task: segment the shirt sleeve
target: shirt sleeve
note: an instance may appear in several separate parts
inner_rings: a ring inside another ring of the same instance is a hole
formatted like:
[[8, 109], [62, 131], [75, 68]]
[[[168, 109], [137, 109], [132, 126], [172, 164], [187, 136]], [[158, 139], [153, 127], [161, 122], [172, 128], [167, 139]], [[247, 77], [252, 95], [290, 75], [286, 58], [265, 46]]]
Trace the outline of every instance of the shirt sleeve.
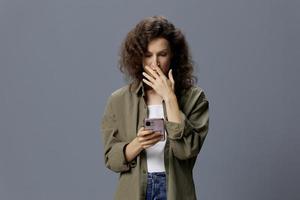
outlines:
[[125, 148], [127, 144], [129, 144], [130, 143], [126, 141], [122, 141], [120, 138], [118, 129], [116, 116], [113, 111], [112, 101], [112, 97], [111, 95], [108, 99], [101, 122], [101, 127], [102, 137], [104, 145], [104, 154], [105, 166], [109, 169], [115, 172], [122, 172], [129, 171], [131, 168], [136, 166], [136, 159], [132, 160], [131, 162], [127, 162], [125, 156]]
[[209, 103], [203, 91], [201, 91], [200, 95], [197, 95], [188, 102], [186, 103], [195, 102], [194, 105], [189, 104], [192, 108], [188, 115], [188, 116], [180, 110], [180, 114], [182, 123], [173, 122], [165, 120], [165, 124], [168, 135], [169, 140], [170, 138], [170, 146], [173, 152], [175, 157], [179, 159], [184, 160], [197, 156], [200, 151], [209, 129]]

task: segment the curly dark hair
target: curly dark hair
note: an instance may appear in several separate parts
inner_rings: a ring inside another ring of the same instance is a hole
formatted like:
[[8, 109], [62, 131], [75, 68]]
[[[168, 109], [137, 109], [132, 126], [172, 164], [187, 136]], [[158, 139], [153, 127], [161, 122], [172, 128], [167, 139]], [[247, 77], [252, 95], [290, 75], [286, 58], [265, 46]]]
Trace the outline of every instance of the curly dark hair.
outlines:
[[128, 33], [123, 42], [121, 46], [119, 56], [120, 56], [119, 63], [119, 68], [121, 72], [125, 74], [125, 78], [130, 80], [137, 81], [141, 81], [143, 77], [142, 72], [144, 71], [143, 66], [143, 58], [147, 50], [148, 45], [151, 40], [155, 38], [161, 37], [166, 39], [169, 43], [171, 49], [172, 55], [170, 66], [172, 68], [175, 85], [175, 93], [177, 96], [180, 95], [183, 90], [187, 90], [192, 86], [197, 83], [197, 78], [193, 74], [193, 62], [190, 54], [188, 45], [184, 35], [181, 30], [177, 28], [163, 16], [159, 16], [155, 15], [157, 16], [148, 17], [142, 20]]

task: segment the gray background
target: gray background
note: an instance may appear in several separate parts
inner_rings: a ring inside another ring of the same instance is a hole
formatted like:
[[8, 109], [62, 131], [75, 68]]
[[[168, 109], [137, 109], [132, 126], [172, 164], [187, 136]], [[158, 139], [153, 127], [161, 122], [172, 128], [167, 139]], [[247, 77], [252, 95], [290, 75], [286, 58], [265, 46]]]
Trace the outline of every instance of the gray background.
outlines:
[[196, 164], [194, 174], [198, 197], [204, 200], [277, 200], [282, 199], [293, 200], [300, 199], [299, 186], [300, 151], [299, 104], [300, 15], [300, 0], [252, 0], [148, 1], [44, 0], [0, 0], [0, 130], [0, 200], [81, 200], [112, 199], [118, 176], [104, 167], [103, 149], [99, 127], [101, 118], [107, 98], [114, 90], [124, 85], [123, 78], [117, 67], [118, 52], [121, 42], [129, 30], [142, 18], [158, 14], [164, 15], [185, 33], [197, 66], [196, 74], [199, 78], [199, 86], [205, 90], [210, 102], [210, 130]]

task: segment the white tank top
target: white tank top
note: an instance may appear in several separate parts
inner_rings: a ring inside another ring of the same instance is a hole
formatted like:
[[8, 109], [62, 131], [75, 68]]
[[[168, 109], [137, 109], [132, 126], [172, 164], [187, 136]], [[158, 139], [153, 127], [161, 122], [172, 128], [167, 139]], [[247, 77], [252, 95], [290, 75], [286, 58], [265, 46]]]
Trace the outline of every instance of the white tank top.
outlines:
[[[164, 157], [164, 149], [166, 141], [166, 139], [164, 141], [160, 141], [158, 142], [154, 145], [146, 149], [147, 164], [148, 172], [165, 172]], [[164, 118], [164, 113], [162, 104], [158, 105], [148, 105], [149, 115], [148, 113], [148, 118]], [[166, 137], [167, 139], [166, 131], [165, 134], [165, 139]]]

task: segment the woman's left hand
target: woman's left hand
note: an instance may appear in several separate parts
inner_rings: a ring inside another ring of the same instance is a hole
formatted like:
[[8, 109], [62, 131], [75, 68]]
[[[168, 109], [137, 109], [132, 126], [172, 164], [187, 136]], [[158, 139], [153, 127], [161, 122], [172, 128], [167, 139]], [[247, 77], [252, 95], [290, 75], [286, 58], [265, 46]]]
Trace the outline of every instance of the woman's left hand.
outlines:
[[156, 65], [153, 68], [148, 66], [145, 66], [145, 67], [149, 73], [151, 73], [152, 76], [151, 76], [145, 72], [143, 72], [143, 74], [146, 78], [147, 79], [143, 78], [143, 82], [153, 88], [164, 100], [171, 96], [172, 95], [174, 95], [174, 88], [175, 82], [172, 73], [172, 68], [168, 73], [168, 79], [165, 75], [160, 68]]

